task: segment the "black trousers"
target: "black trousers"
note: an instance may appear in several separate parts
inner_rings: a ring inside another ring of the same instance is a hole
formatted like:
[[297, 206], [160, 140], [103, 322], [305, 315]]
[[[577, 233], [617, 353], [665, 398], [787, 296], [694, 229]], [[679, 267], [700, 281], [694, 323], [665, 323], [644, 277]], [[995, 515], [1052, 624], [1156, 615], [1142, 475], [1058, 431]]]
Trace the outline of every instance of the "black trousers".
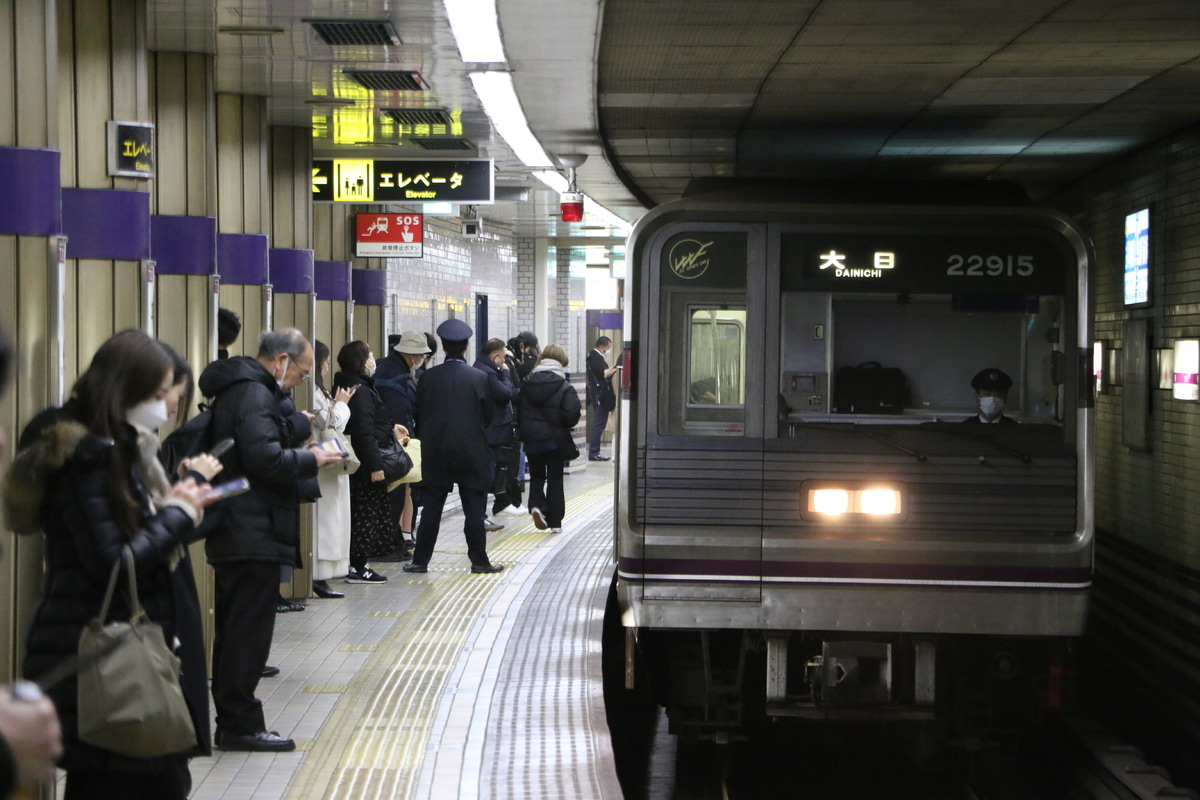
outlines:
[[[416, 535], [413, 564], [419, 566], [428, 565], [437, 542], [444, 505], [452, 485], [439, 486], [422, 483], [424, 502]], [[474, 565], [490, 565], [486, 550], [486, 534], [484, 523], [487, 494], [485, 490], [468, 489], [459, 484], [459, 491], [464, 517], [464, 530], [470, 562]]]
[[[507, 451], [507, 466], [505, 487], [503, 494], [497, 494], [491, 511], [495, 515], [508, 506], [519, 506], [522, 501], [522, 482], [519, 475], [521, 452], [521, 445], [520, 441], [514, 441]], [[501, 448], [494, 448], [494, 454], [501, 452]], [[497, 469], [501, 463], [497, 458]]]
[[592, 422], [589, 432], [588, 445], [588, 457], [600, 456], [602, 436], [607, 424], [610, 412], [606, 410], [597, 403], [591, 404]]
[[164, 768], [158, 772], [131, 772], [100, 770], [72, 770], [67, 772], [63, 800], [186, 800], [191, 788], [191, 779], [186, 755], [157, 759]]
[[279, 563], [246, 561], [215, 563], [215, 619], [212, 664], [212, 692], [218, 729], [233, 735], [250, 735], [266, 729], [261, 701], [254, 696], [268, 658], [273, 635], [279, 586]]
[[530, 474], [529, 495], [529, 508], [542, 508], [546, 516], [548, 525], [552, 528], [558, 528], [562, 526], [565, 513], [564, 474], [564, 460], [555, 450], [543, 453], [526, 454]]

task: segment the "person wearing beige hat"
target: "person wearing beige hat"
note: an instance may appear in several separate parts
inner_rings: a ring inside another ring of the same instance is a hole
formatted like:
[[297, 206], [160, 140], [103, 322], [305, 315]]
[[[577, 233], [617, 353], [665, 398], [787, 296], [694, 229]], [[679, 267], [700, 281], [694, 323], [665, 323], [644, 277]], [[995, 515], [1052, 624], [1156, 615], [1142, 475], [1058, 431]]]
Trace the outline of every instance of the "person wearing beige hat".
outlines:
[[[416, 383], [413, 371], [422, 364], [429, 350], [424, 332], [409, 330], [389, 337], [389, 352], [386, 357], [378, 361], [374, 377], [376, 388], [394, 424], [403, 425], [412, 437], [419, 438], [416, 428]], [[393, 518], [397, 520], [397, 549], [393, 554], [377, 559], [384, 561], [407, 561], [411, 559], [414, 507], [410, 484], [405, 484], [389, 492], [388, 497]]]

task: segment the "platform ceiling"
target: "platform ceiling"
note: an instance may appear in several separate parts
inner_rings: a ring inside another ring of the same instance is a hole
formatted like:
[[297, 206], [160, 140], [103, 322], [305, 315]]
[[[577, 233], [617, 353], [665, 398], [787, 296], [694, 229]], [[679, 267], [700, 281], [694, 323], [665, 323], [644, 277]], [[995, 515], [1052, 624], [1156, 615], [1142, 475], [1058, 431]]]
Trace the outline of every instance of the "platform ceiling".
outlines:
[[[496, 158], [498, 186], [529, 187], [533, 200], [483, 210], [527, 236], [606, 234], [591, 220], [569, 227], [556, 218], [557, 198], [533, 179], [493, 130], [471, 86], [470, 71], [510, 70], [531, 127], [549, 154], [586, 153], [590, 159], [579, 171], [580, 188], [626, 219], [633, 220], [648, 206], [675, 199], [695, 177], [894, 178], [988, 178], [1018, 181], [1040, 200], [1098, 167], [1200, 120], [1200, 3], [1195, 0], [582, 0], [497, 0], [507, 63], [463, 64], [441, 0], [366, 0], [352, 3], [269, 0], [148, 0], [151, 49], [214, 53], [217, 91], [267, 95], [270, 123], [314, 127], [316, 155], [424, 158], [448, 155], [424, 149], [418, 139], [461, 139], [471, 148], [452, 154]], [[306, 18], [389, 20], [403, 43], [383, 46], [332, 46], [321, 41]], [[443, 108], [453, 113], [455, 130], [424, 137], [389, 124], [383, 108]], [[423, 91], [367, 91], [345, 79], [344, 69], [417, 70], [428, 87]]]

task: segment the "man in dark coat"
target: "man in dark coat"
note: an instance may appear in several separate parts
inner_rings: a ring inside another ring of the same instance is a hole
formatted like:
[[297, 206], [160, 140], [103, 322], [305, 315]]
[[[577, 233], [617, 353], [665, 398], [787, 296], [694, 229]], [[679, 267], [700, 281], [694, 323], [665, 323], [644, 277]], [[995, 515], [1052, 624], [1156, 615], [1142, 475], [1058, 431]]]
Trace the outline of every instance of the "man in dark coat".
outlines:
[[[419, 438], [416, 426], [416, 381], [415, 372], [432, 352], [423, 332], [409, 330], [397, 335], [389, 336], [389, 354], [378, 362], [373, 377], [376, 389], [388, 413], [391, 423], [403, 425], [411, 437]], [[403, 517], [410, 486], [405, 484], [389, 491], [388, 498], [391, 514], [397, 525], [398, 551], [381, 559], [387, 561], [395, 560], [406, 561], [411, 557], [411, 521], [405, 528]]]
[[223, 457], [222, 482], [242, 477], [250, 479], [251, 491], [225, 500], [220, 526], [206, 539], [206, 554], [215, 571], [215, 634], [212, 659], [212, 691], [217, 721], [216, 744], [224, 750], [293, 751], [295, 742], [266, 730], [262, 704], [254, 695], [267, 660], [272, 639], [281, 565], [293, 566], [297, 549], [300, 480], [316, 476], [318, 468], [339, 459], [328, 451], [290, 447], [291, 427], [283, 412], [285, 393], [303, 380], [312, 368], [313, 348], [297, 329], [263, 333], [257, 358], [237, 357], [212, 362], [199, 377], [199, 388], [205, 397], [214, 398], [211, 438], [216, 442], [231, 437], [236, 443]]
[[601, 336], [596, 340], [595, 347], [587, 358], [587, 366], [588, 382], [586, 391], [591, 414], [591, 426], [589, 431], [588, 448], [588, 461], [609, 461], [610, 457], [600, 455], [602, 436], [609, 418], [609, 411], [600, 404], [601, 388], [618, 369], [607, 365], [607, 354], [612, 348], [612, 340], [606, 336]]
[[1003, 371], [993, 366], [980, 371], [972, 378], [971, 386], [974, 390], [979, 409], [978, 413], [964, 420], [965, 424], [1015, 424], [1016, 420], [1011, 419], [1003, 414], [1008, 391], [1013, 385], [1012, 379]]
[[[491, 490], [495, 497], [493, 513], [506, 507], [520, 505], [519, 487], [515, 500], [509, 496], [508, 491], [512, 458], [515, 448], [515, 436], [513, 403], [519, 394], [519, 387], [514, 384], [514, 377], [506, 359], [505, 343], [499, 339], [491, 339], [484, 345], [482, 354], [474, 366], [488, 378], [489, 394], [495, 405], [495, 415], [487, 433], [488, 442], [492, 449], [496, 470]], [[485, 528], [488, 532], [504, 528], [503, 524], [485, 518]]]
[[403, 567], [405, 572], [425, 573], [437, 540], [445, 500], [452, 486], [458, 484], [464, 515], [464, 529], [472, 573], [499, 573], [504, 566], [491, 563], [487, 555], [484, 522], [486, 497], [492, 482], [494, 464], [486, 432], [493, 419], [495, 406], [488, 392], [487, 377], [467, 363], [465, 355], [472, 330], [466, 323], [456, 319], [444, 322], [437, 329], [445, 356], [443, 363], [428, 370], [417, 385], [417, 403], [422, 445], [422, 477], [424, 504], [412, 563]]

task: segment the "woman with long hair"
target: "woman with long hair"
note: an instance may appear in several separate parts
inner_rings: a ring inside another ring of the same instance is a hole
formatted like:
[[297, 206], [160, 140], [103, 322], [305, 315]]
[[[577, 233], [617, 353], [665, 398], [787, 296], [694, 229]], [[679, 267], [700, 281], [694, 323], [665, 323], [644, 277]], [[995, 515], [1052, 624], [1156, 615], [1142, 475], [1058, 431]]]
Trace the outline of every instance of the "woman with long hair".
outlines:
[[[329, 599], [345, 597], [343, 593], [333, 590], [328, 583], [328, 579], [347, 576], [350, 567], [351, 519], [350, 476], [325, 469], [317, 474], [322, 496], [316, 501], [315, 512], [316, 519], [314, 544], [313, 591], [320, 597]], [[314, 342], [314, 381], [316, 389], [313, 395], [315, 417], [313, 424], [314, 430], [325, 430], [331, 427], [344, 434], [351, 414], [348, 404], [358, 388], [337, 388], [332, 396], [326, 386], [330, 368], [330, 349], [320, 340]]]
[[528, 507], [538, 529], [550, 529], [552, 533], [561, 533], [565, 511], [565, 498], [563, 484], [564, 464], [573, 457], [565, 448], [570, 441], [570, 433], [581, 417], [581, 405], [577, 392], [567, 379], [565, 368], [569, 365], [568, 355], [560, 345], [550, 344], [545, 348], [532, 372], [522, 381], [519, 399], [519, 434], [525, 450], [530, 476]]
[[347, 426], [352, 446], [360, 462], [360, 467], [350, 478], [351, 537], [350, 544], [350, 567], [345, 577], [348, 583], [383, 583], [388, 579], [369, 567], [368, 560], [392, 553], [395, 547], [394, 537], [395, 523], [391, 516], [381, 449], [390, 445], [399, 431], [408, 432], [401, 426], [393, 426], [385, 406], [374, 386], [375, 358], [369, 346], [363, 341], [353, 341], [342, 347], [337, 356], [340, 371], [334, 376], [335, 387], [355, 390], [349, 400], [350, 418]]
[[[16, 460], [4, 479], [4, 502], [8, 523], [19, 532], [41, 531], [46, 536], [44, 592], [28, 634], [24, 674], [34, 680], [76, 654], [82, 629], [99, 613], [110, 574], [128, 547], [137, 569], [139, 599], [149, 619], [160, 624], [167, 644], [201, 641], [199, 608], [179, 601], [182, 582], [192, 582], [183, 551], [210, 500], [196, 472], [172, 485], [157, 461], [154, 431], [168, 419], [166, 399], [176, 377], [170, 354], [146, 334], [131, 330], [116, 334], [100, 347], [87, 370], [78, 378], [67, 405], [41, 413], [23, 431]], [[188, 689], [205, 683], [204, 649], [185, 646], [178, 651], [182, 661], [181, 681], [197, 733], [197, 745], [189, 751], [148, 759], [126, 757], [79, 741], [77, 723], [77, 686], [73, 676], [49, 688], [63, 724], [65, 752], [61, 764], [67, 773], [65, 800], [185, 799], [190, 788], [188, 757], [209, 751], [207, 698]], [[129, 619], [130, 606], [122, 591], [114, 594], [110, 619]]]

